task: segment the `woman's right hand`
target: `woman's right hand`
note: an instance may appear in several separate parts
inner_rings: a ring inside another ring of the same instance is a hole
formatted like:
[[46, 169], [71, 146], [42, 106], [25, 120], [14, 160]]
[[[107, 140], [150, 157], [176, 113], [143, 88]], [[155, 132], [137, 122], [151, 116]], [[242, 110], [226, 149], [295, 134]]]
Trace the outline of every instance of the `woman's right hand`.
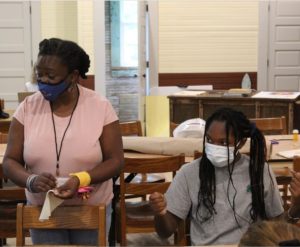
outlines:
[[166, 207], [167, 209], [167, 204], [163, 194], [162, 194], [158, 192], [155, 192], [151, 194], [149, 198], [150, 202], [150, 205], [155, 214], [156, 215], [164, 216], [167, 212]]
[[42, 173], [36, 177], [33, 182], [32, 186], [32, 190], [37, 193], [40, 192], [47, 192], [47, 191], [55, 188], [56, 186], [56, 179], [52, 174], [48, 173]]

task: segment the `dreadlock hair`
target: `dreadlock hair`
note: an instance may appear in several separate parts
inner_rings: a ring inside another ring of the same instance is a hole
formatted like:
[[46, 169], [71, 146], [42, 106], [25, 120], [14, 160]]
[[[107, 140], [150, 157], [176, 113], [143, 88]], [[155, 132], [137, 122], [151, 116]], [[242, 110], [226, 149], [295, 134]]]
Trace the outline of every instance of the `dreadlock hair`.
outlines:
[[[231, 184], [235, 192], [231, 206], [234, 213], [235, 220], [239, 226], [236, 216], [235, 205], [236, 189], [233, 183], [232, 174], [237, 157], [239, 147], [238, 146], [240, 143], [246, 140], [246, 138], [250, 138], [250, 161], [249, 168], [250, 182], [252, 197], [252, 204], [250, 212], [251, 219], [255, 222], [258, 218], [267, 219], [264, 200], [264, 186], [263, 179], [266, 149], [265, 139], [262, 133], [257, 129], [255, 124], [249, 121], [243, 113], [229, 108], [220, 108], [209, 117], [206, 122], [205, 131], [203, 141], [203, 155], [200, 161], [199, 177], [200, 179], [200, 188], [198, 194], [198, 200], [199, 202], [197, 210], [201, 222], [205, 222], [218, 212], [213, 208], [216, 201], [216, 187], [215, 168], [207, 157], [205, 150], [205, 143], [207, 132], [213, 121], [225, 122], [226, 140], [229, 144], [229, 135], [232, 134], [234, 138], [234, 159], [232, 165], [228, 165], [229, 179], [227, 190], [227, 196], [229, 203], [229, 185]], [[201, 213], [199, 209], [204, 206], [205, 210]], [[228, 164], [229, 162], [229, 145], [228, 147]]]
[[63, 64], [65, 64], [70, 72], [74, 70], [78, 70], [81, 78], [85, 79], [87, 78], [86, 74], [90, 66], [90, 61], [89, 57], [83, 49], [74, 42], [66, 40], [62, 40], [57, 38], [52, 38], [48, 39], [45, 39], [39, 43], [39, 52], [38, 56], [51, 55], [56, 56], [60, 58]]

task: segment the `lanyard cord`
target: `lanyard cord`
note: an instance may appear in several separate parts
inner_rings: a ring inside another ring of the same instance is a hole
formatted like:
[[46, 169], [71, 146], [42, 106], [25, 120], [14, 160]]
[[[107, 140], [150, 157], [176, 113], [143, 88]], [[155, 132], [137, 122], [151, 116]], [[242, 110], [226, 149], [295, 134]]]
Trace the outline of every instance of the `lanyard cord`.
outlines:
[[78, 87], [76, 87], [78, 92], [78, 96], [76, 100], [76, 102], [72, 110], [70, 118], [67, 126], [63, 134], [63, 136], [60, 144], [59, 151], [58, 149], [57, 140], [56, 129], [55, 124], [53, 111], [52, 106], [52, 105], [50, 102], [51, 112], [52, 119], [54, 134], [55, 139], [55, 143], [56, 159], [57, 159], [56, 166], [56, 176], [59, 176], [59, 161], [61, 152], [64, 139], [67, 131], [71, 123], [72, 118], [75, 110], [77, 106], [79, 98], [79, 91]]

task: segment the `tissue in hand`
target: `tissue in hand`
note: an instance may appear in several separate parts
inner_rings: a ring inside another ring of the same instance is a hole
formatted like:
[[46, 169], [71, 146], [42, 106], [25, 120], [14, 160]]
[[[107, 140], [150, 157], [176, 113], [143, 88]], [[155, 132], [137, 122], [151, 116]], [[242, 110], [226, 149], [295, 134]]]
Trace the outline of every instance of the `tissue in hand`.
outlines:
[[70, 177], [57, 177], [56, 180], [57, 186], [55, 187], [59, 187], [63, 185], [69, 178]]

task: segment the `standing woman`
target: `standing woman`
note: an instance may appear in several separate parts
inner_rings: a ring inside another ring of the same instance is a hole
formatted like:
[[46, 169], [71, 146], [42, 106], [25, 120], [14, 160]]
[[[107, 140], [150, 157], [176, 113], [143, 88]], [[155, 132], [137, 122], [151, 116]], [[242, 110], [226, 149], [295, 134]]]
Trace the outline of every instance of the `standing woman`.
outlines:
[[[251, 223], [260, 220], [271, 219], [283, 215], [281, 199], [274, 176], [271, 169], [265, 161], [266, 150], [264, 137], [254, 124], [249, 121], [243, 113], [229, 108], [221, 108], [211, 115], [206, 123], [203, 144], [203, 157], [183, 166], [175, 177], [165, 196], [156, 192], [150, 196], [151, 205], [155, 213], [156, 230], [160, 236], [167, 237], [176, 231], [180, 219], [191, 218], [191, 237], [192, 245], [214, 245], [235, 244], [239, 243], [240, 239]], [[239, 151], [245, 143], [248, 137], [250, 141], [250, 152], [249, 156], [241, 154]]]
[[[84, 50], [74, 42], [53, 38], [43, 40], [39, 46], [39, 52], [36, 67], [36, 73], [39, 92], [26, 98], [16, 110], [10, 127], [8, 144], [3, 163], [4, 171], [7, 177], [19, 186], [26, 187], [26, 195], [28, 204], [37, 205], [42, 205], [47, 191], [56, 188], [57, 178], [62, 177], [68, 177], [67, 181], [61, 186], [57, 188], [57, 196], [66, 200], [64, 204], [73, 205], [87, 204], [96, 205], [104, 202], [107, 206], [107, 230], [110, 225], [111, 200], [113, 196], [112, 187], [112, 177], [120, 173], [123, 163], [123, 151], [118, 119], [111, 105], [107, 99], [90, 90], [83, 87], [78, 84], [80, 77], [85, 79], [90, 65], [89, 57]], [[97, 245], [97, 232], [92, 230], [31, 230], [31, 236], [34, 244], [48, 244]], [[78, 187], [93, 185], [93, 190], [90, 194], [88, 199], [84, 200], [77, 196]]]

